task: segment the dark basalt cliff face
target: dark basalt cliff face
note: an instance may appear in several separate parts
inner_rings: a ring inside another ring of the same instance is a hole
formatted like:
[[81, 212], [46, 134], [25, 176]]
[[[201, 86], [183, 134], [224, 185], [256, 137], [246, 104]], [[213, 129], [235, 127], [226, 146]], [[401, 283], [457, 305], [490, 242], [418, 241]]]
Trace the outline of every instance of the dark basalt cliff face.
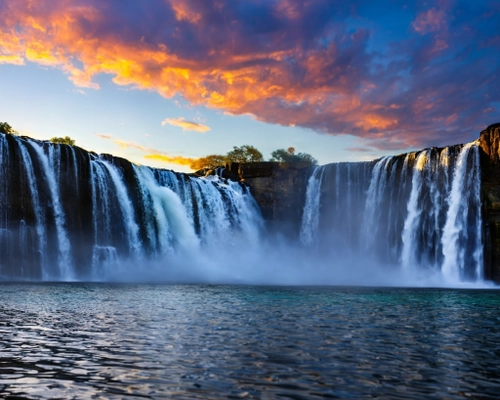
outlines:
[[234, 163], [227, 165], [230, 179], [239, 180], [247, 184], [260, 207], [263, 216], [272, 231], [278, 232], [290, 237], [296, 237], [299, 233], [305, 199], [307, 182], [310, 174], [311, 163], [305, 162], [285, 163], [265, 162], [257, 162], [253, 163], [243, 164]]
[[484, 258], [485, 264], [485, 278], [490, 279], [496, 282], [500, 282], [500, 122], [489, 127], [480, 133], [480, 138], [482, 177], [483, 199], [483, 213], [485, 244]]

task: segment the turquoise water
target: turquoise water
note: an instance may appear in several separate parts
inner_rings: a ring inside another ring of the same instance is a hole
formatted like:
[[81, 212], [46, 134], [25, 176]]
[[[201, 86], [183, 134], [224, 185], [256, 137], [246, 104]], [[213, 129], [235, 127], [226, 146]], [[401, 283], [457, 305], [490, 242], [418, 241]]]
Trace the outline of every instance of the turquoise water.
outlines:
[[176, 398], [180, 399], [253, 398], [257, 399], [372, 398], [396, 399], [465, 398], [495, 399], [500, 397], [500, 290], [480, 290], [381, 288], [321, 288], [177, 285], [31, 284], [1, 284], [0, 292], [0, 398]]

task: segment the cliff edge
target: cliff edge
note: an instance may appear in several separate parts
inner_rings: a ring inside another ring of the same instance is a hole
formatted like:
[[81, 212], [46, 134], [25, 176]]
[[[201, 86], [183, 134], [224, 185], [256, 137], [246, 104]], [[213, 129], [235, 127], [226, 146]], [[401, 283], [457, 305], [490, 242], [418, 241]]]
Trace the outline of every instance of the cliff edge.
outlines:
[[248, 185], [252, 194], [260, 207], [263, 217], [272, 231], [281, 233], [289, 237], [296, 237], [300, 231], [300, 227], [305, 199], [307, 182], [310, 173], [311, 163], [305, 162], [278, 163], [274, 162], [256, 162], [244, 164], [230, 163], [226, 167], [230, 179], [241, 181]]
[[484, 268], [485, 278], [496, 282], [500, 282], [500, 122], [489, 126], [481, 132], [479, 140], [481, 151], [482, 185], [483, 205], [483, 224], [485, 242], [484, 246]]

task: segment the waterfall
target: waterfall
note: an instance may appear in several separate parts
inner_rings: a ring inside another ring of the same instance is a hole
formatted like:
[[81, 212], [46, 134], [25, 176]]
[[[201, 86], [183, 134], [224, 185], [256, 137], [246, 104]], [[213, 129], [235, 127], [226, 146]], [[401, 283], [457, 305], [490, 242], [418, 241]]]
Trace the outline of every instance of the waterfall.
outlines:
[[[482, 275], [480, 266], [483, 262], [481, 247], [482, 241], [481, 234], [482, 230], [481, 224], [480, 181], [477, 177], [478, 172], [479, 156], [477, 150], [477, 143], [468, 143], [462, 150], [458, 158], [453, 175], [452, 187], [447, 200], [448, 208], [446, 222], [443, 229], [442, 242], [444, 261], [442, 267], [443, 273], [450, 281], [458, 281], [469, 273], [474, 279], [480, 279]], [[467, 254], [467, 243], [470, 239], [473, 247], [473, 254]], [[475, 214], [471, 224], [469, 224], [469, 213]], [[470, 264], [476, 266], [469, 272], [465, 268]], [[471, 149], [473, 151], [472, 160], [470, 160]]]
[[137, 274], [153, 265], [161, 265], [165, 271], [177, 255], [202, 253], [202, 248], [215, 248], [232, 245], [238, 237], [248, 245], [259, 242], [263, 224], [257, 204], [244, 185], [217, 177], [200, 178], [170, 171], [134, 165], [125, 160], [105, 155], [101, 156], [73, 147], [0, 134], [0, 270], [0, 279], [81, 280], [103, 280], [134, 270]]
[[[32, 161], [26, 148], [24, 143], [19, 143], [19, 148], [23, 165], [24, 165], [30, 194], [32, 201], [33, 209], [35, 217], [35, 227], [38, 237], [38, 250], [40, 257], [40, 266], [42, 270], [42, 275], [43, 279], [47, 279], [52, 278], [52, 274], [49, 273], [45, 259], [47, 251], [46, 214], [40, 203], [37, 184], [35, 178], [34, 170]], [[22, 223], [25, 227], [26, 221], [21, 220]], [[24, 250], [28, 250], [25, 247]]]
[[107, 170], [113, 186], [114, 192], [118, 199], [118, 205], [121, 211], [126, 233], [127, 243], [133, 257], [137, 257], [141, 255], [142, 251], [142, 247], [139, 238], [139, 228], [136, 221], [134, 209], [122, 176], [120, 176], [120, 172], [109, 163], [104, 160], [103, 165]]
[[367, 194], [367, 198], [364, 211], [364, 227], [362, 231], [364, 245], [367, 249], [371, 249], [374, 245], [374, 237], [376, 237], [380, 228], [379, 213], [380, 208], [383, 207], [383, 197], [386, 190], [387, 182], [387, 178], [389, 178], [388, 169], [391, 159], [390, 157], [385, 157], [378, 161], [374, 166]]
[[[311, 168], [308, 176], [301, 174], [293, 191], [286, 192], [287, 200], [295, 194], [303, 206], [302, 214], [287, 204], [290, 213], [302, 218], [300, 228], [290, 234], [299, 241], [283, 243], [282, 232], [267, 231], [258, 206], [247, 185], [222, 178], [223, 172], [205, 178], [132, 164], [124, 159], [87, 152], [79, 148], [0, 134], [0, 280], [112, 280], [123, 275], [142, 276], [152, 268], [159, 277], [174, 268], [188, 277], [201, 274], [210, 282], [210, 271], [237, 276], [238, 282], [246, 282], [249, 274], [262, 283], [284, 276], [287, 282], [322, 282], [318, 270], [326, 276], [339, 270], [345, 275], [352, 275], [354, 262], [361, 266], [357, 273], [362, 277], [375, 266], [413, 276], [420, 274], [438, 275], [447, 283], [474, 282], [483, 280], [483, 234], [481, 200], [481, 175], [478, 143], [429, 149], [367, 162], [335, 163]], [[286, 229], [294, 230], [290, 223]]]
[[[175, 247], [179, 247], [186, 250], [198, 251], [199, 241], [187, 212], [179, 196], [170, 188], [159, 185], [155, 180], [153, 172], [148, 167], [135, 167], [143, 193], [147, 193], [151, 199], [151, 205], [154, 217], [153, 223], [157, 227], [158, 233], [158, 247], [160, 254], [164, 255], [173, 253]], [[149, 226], [148, 233], [151, 236], [153, 226]]]
[[[440, 273], [445, 282], [452, 284], [464, 281], [477, 281], [483, 278], [483, 248], [481, 206], [481, 178], [478, 142], [474, 142], [461, 146], [452, 146], [441, 149], [434, 148], [404, 155], [383, 158], [374, 162], [352, 163], [346, 174], [343, 162], [314, 168], [307, 184], [306, 199], [302, 220], [301, 237], [303, 245], [310, 246], [314, 237], [322, 237], [322, 248], [328, 248], [337, 255], [348, 252], [359, 257], [364, 257], [373, 264], [382, 263], [407, 272], [432, 271]], [[356, 217], [344, 203], [363, 211], [362, 218]], [[355, 178], [350, 180], [353, 170]], [[370, 173], [359, 173], [363, 170]], [[322, 224], [317, 221], [328, 221]]]
[[319, 226], [319, 220], [320, 192], [324, 169], [319, 167], [316, 167], [313, 172], [308, 181], [306, 195], [306, 202], [304, 207], [303, 222], [301, 227], [300, 236], [301, 242], [306, 245], [310, 245], [315, 241]]
[[50, 203], [52, 204], [58, 242], [58, 262], [60, 278], [64, 280], [74, 279], [73, 264], [71, 253], [71, 246], [66, 229], [65, 214], [61, 204], [58, 181], [60, 163], [59, 146], [48, 146], [48, 154], [46, 154], [42, 145], [34, 142], [29, 143], [37, 154], [39, 158], [39, 162], [42, 167], [50, 192]]
[[422, 203], [419, 198], [423, 192], [422, 187], [424, 179], [424, 172], [428, 167], [427, 163], [429, 159], [428, 155], [428, 151], [423, 151], [418, 156], [413, 171], [412, 176], [411, 193], [407, 205], [407, 217], [405, 221], [402, 236], [403, 247], [401, 257], [401, 261], [403, 268], [410, 268], [418, 262], [416, 258], [419, 254], [418, 237], [419, 232], [418, 228], [422, 211]]

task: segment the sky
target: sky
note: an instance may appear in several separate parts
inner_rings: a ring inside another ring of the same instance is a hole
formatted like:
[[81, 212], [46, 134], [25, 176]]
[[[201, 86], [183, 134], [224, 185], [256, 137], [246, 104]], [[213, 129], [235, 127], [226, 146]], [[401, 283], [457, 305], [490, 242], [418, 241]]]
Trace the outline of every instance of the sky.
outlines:
[[109, 153], [146, 165], [189, 172], [189, 160], [211, 154], [225, 154], [235, 146], [254, 145], [268, 159], [274, 149], [292, 147], [312, 155], [322, 164], [340, 161], [361, 161], [423, 148], [473, 141], [485, 127], [500, 120], [500, 0], [401, 1], [393, 0], [210, 0], [0, 0], [0, 121], [8, 122], [22, 134], [39, 139], [70, 135], [81, 148], [101, 153]]

